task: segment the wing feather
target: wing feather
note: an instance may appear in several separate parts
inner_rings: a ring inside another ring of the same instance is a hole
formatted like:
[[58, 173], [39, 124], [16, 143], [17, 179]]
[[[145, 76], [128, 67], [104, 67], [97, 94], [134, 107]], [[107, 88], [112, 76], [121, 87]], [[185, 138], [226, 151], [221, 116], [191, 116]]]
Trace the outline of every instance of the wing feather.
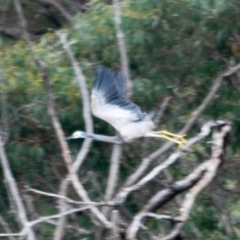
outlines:
[[94, 84], [92, 92], [92, 110], [94, 115], [106, 121], [112, 125], [118, 130], [121, 126], [129, 122], [133, 122], [140, 121], [144, 118], [146, 114], [141, 111], [140, 107], [135, 104], [129, 100], [125, 97], [126, 87], [126, 81], [124, 77], [121, 73], [116, 73], [108, 68], [101, 66], [99, 66], [97, 70], [97, 75]]

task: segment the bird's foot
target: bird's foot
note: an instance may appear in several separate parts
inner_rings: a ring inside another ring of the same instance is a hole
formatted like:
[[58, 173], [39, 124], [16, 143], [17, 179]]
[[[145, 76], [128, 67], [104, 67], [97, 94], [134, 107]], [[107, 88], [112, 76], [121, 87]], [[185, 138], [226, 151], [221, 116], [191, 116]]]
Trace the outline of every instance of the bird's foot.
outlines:
[[148, 136], [163, 138], [173, 142], [177, 143], [179, 147], [180, 147], [186, 143], [186, 141], [184, 137], [187, 135], [183, 135], [175, 134], [164, 130], [162, 131], [155, 131], [148, 134]]

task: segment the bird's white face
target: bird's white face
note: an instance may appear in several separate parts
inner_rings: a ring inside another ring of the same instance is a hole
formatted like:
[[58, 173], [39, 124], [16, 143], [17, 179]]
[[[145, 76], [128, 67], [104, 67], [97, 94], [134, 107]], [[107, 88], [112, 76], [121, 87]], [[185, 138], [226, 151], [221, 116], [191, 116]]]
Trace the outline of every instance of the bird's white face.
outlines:
[[76, 131], [72, 134], [71, 138], [73, 139], [82, 138], [85, 136], [83, 136], [83, 132], [81, 131]]

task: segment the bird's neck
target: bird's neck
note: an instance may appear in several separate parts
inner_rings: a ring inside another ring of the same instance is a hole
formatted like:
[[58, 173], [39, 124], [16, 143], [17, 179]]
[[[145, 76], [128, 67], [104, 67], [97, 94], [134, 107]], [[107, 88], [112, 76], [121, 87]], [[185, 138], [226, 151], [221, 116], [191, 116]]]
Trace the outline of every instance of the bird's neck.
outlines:
[[124, 141], [118, 136], [109, 136], [97, 134], [87, 133], [85, 133], [85, 137], [88, 138], [89, 138], [99, 141], [111, 143], [118, 144], [120, 144]]

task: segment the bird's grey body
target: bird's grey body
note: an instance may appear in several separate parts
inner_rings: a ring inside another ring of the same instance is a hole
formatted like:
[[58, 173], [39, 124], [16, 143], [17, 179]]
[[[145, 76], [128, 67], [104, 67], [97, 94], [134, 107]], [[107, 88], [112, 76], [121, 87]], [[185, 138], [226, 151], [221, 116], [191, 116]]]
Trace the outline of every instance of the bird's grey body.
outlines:
[[118, 136], [108, 136], [91, 133], [87, 133], [82, 131], [75, 131], [72, 136], [66, 139], [89, 138], [110, 143], [120, 144], [123, 142], [129, 142], [140, 137], [157, 137], [164, 138], [182, 145], [185, 141], [182, 135], [173, 134], [166, 131], [161, 131], [153, 132], [154, 124], [152, 120], [152, 116], [142, 112], [139, 106], [138, 106], [126, 98], [126, 82], [125, 78], [121, 73], [117, 73], [103, 66], [99, 66], [97, 70], [97, 74], [92, 91], [91, 100], [92, 113], [99, 118], [107, 122], [115, 128], [118, 133]]
[[126, 90], [126, 84], [124, 76], [120, 73], [116, 73], [107, 68], [100, 66], [97, 71], [97, 76], [95, 80], [94, 85], [92, 92], [91, 99], [92, 111], [95, 116], [102, 119], [112, 125], [120, 135], [123, 141], [129, 142], [133, 139], [138, 138], [144, 136], [151, 131], [155, 127], [151, 119], [147, 114], [142, 112], [140, 108], [135, 104], [126, 98], [125, 94]]

